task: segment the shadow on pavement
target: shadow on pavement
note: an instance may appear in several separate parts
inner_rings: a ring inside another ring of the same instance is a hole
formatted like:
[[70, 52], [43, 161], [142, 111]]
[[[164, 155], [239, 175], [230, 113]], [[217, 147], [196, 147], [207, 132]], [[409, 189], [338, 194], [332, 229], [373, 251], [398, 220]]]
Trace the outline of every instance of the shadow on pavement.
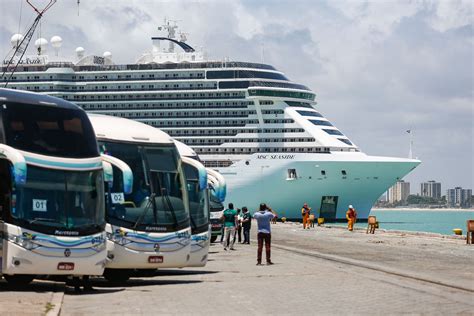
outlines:
[[[101, 289], [96, 288], [116, 288], [115, 291], [124, 290], [124, 288], [133, 287], [149, 286], [162, 285], [173, 285], [186, 284], [201, 283], [204, 281], [196, 280], [170, 280], [148, 279], [131, 279], [125, 282], [118, 283], [114, 282], [110, 282], [106, 280], [102, 279], [92, 279], [91, 284], [95, 290], [94, 292], [100, 293]], [[121, 289], [117, 289], [118, 286]]]
[[[121, 292], [125, 290], [125, 288], [117, 288], [117, 286], [116, 285], [114, 289], [93, 288], [92, 290], [85, 290], [75, 291], [74, 287], [67, 287], [65, 291], [65, 295], [88, 295], [105, 294], [109, 294], [119, 292]], [[91, 285], [95, 286], [94, 284]]]
[[0, 292], [18, 291], [19, 292], [32, 292], [41, 293], [50, 292], [61, 291], [60, 287], [62, 284], [38, 280], [35, 279], [33, 282], [27, 285], [14, 285], [10, 284], [4, 280], [0, 280]]
[[154, 276], [167, 276], [186, 275], [195, 275], [214, 274], [219, 273], [219, 271], [193, 270], [168, 270], [162, 269], [164, 270], [157, 270], [154, 274]]

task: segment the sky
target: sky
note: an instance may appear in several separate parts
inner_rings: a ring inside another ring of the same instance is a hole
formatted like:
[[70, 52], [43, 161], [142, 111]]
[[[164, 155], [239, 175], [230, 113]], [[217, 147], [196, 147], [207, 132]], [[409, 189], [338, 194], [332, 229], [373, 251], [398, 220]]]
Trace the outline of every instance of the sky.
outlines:
[[[48, 39], [55, 35], [63, 37], [62, 54], [73, 56], [75, 47], [82, 46], [88, 53], [100, 55], [110, 50], [116, 63], [133, 63], [142, 53], [151, 49], [150, 37], [158, 34], [157, 28], [165, 18], [177, 20], [181, 30], [187, 34], [189, 44], [196, 48], [203, 47], [211, 59], [265, 62], [284, 72], [291, 80], [306, 85], [316, 92], [317, 109], [367, 154], [381, 156], [408, 157], [410, 136], [406, 131], [412, 129], [413, 143], [413, 155], [421, 160], [422, 164], [404, 179], [411, 182], [411, 193], [419, 193], [419, 182], [431, 180], [441, 181], [443, 191], [456, 186], [473, 189], [474, 87], [474, 5], [472, 1], [348, 1], [246, 0], [236, 1], [80, 0], [79, 9], [76, 0], [59, 0], [42, 18], [41, 35]], [[5, 57], [10, 49], [10, 37], [19, 30], [23, 34], [34, 18], [33, 12], [23, 0], [0, 0], [0, 57]], [[44, 4], [46, 0], [30, 0], [35, 4]]]

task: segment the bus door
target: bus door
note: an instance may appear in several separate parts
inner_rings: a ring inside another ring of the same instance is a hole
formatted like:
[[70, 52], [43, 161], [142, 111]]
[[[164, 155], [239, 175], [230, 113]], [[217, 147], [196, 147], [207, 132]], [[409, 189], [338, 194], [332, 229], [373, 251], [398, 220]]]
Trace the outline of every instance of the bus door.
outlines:
[[0, 159], [0, 275], [3, 269], [2, 266], [3, 251], [4, 247], [4, 243], [6, 239], [3, 236], [4, 226], [4, 222], [8, 215], [10, 210], [10, 199], [12, 187], [10, 169], [10, 162], [5, 159]]

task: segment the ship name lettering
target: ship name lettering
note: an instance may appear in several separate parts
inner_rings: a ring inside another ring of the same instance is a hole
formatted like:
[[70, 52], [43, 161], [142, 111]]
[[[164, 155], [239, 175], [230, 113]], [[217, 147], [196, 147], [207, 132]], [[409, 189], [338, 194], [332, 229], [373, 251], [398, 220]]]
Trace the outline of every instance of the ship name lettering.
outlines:
[[286, 159], [284, 160], [290, 159], [294, 159], [295, 157], [295, 155], [289, 155], [291, 154], [284, 155], [286, 154], [281, 155], [282, 154], [278, 155], [257, 155], [257, 159]]

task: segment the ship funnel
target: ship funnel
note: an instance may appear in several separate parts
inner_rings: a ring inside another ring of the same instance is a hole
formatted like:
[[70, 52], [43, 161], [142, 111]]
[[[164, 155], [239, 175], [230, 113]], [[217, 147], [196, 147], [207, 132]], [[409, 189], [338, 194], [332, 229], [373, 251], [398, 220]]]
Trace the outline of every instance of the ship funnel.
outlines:
[[160, 52], [160, 40], [156, 39], [152, 39], [152, 52], [155, 54]]

